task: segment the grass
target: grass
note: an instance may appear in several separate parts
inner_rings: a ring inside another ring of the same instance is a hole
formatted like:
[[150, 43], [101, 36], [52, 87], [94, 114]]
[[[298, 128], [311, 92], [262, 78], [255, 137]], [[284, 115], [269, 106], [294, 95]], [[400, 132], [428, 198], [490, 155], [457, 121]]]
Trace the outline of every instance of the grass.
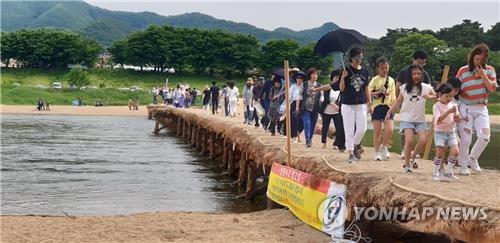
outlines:
[[[27, 69], [6, 69], [4, 67], [1, 71], [1, 97], [0, 101], [2, 104], [17, 105], [34, 105], [40, 97], [54, 105], [70, 105], [72, 101], [80, 97], [85, 104], [92, 105], [99, 99], [103, 102], [106, 97], [109, 105], [126, 105], [129, 99], [138, 97], [140, 104], [148, 104], [152, 102], [152, 97], [149, 91], [155, 86], [164, 86], [167, 78], [169, 79], [169, 87], [174, 87], [178, 84], [188, 85], [202, 91], [206, 85], [210, 85], [216, 79], [211, 77], [181, 74], [170, 75], [150, 72], [139, 72], [126, 70], [96, 69], [92, 70], [89, 74], [90, 86], [105, 87], [107, 86], [111, 88], [104, 88], [80, 90], [72, 90], [68, 89], [56, 90], [49, 88], [37, 88], [36, 85], [43, 85], [51, 88], [52, 83], [57, 81], [63, 83], [63, 87], [69, 87], [69, 84], [64, 79], [67, 70]], [[138, 86], [142, 88], [142, 91], [122, 91], [117, 88], [129, 88], [132, 86]], [[242, 86], [245, 79], [241, 78], [237, 80]], [[221, 85], [225, 80], [216, 80]], [[18, 82], [20, 86], [13, 85]]]

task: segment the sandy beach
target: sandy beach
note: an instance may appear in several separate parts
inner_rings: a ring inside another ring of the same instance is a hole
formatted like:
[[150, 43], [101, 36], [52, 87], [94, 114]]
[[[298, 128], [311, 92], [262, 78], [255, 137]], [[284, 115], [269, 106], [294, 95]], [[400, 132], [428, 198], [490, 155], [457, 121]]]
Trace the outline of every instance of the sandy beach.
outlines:
[[106, 116], [138, 116], [147, 117], [147, 110], [146, 106], [140, 106], [138, 110], [129, 110], [127, 106], [105, 106], [101, 107], [89, 106], [62, 106], [54, 105], [50, 107], [50, 111], [40, 111], [36, 110], [35, 106], [11, 105], [0, 105], [0, 114], [19, 114], [42, 115], [83, 115]]
[[194, 212], [177, 212], [145, 213], [123, 216], [70, 217], [66, 216], [53, 217], [49, 216], [1, 216], [1, 242], [8, 242], [291, 242], [312, 243], [329, 242], [329, 236], [303, 223], [286, 210], [277, 209], [251, 213], [237, 214], [225, 214]]

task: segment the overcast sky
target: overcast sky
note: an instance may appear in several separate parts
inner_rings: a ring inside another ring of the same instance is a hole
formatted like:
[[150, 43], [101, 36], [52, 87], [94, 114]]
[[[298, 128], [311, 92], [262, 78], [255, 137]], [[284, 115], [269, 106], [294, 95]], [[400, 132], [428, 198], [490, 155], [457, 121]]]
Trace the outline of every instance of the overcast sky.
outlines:
[[434, 2], [427, 0], [405, 2], [390, 0], [382, 2], [370, 0], [359, 0], [327, 2], [321, 0], [314, 3], [307, 3], [299, 1], [226, 1], [222, 0], [216, 1], [191, 1], [151, 0], [142, 1], [118, 0], [84, 0], [92, 5], [111, 10], [115, 10], [135, 12], [149, 11], [164, 15], [177, 15], [189, 12], [199, 12], [221, 19], [248, 23], [257, 27], [270, 30], [280, 27], [285, 27], [295, 30], [300, 30], [318, 27], [327, 22], [333, 22], [344, 28], [353, 28], [370, 37], [380, 37], [386, 34], [387, 28], [412, 28], [437, 30], [461, 23], [463, 19], [470, 19], [474, 21], [479, 21], [486, 30], [496, 23], [500, 21], [500, 0], [484, 0], [480, 2], [459, 0]]

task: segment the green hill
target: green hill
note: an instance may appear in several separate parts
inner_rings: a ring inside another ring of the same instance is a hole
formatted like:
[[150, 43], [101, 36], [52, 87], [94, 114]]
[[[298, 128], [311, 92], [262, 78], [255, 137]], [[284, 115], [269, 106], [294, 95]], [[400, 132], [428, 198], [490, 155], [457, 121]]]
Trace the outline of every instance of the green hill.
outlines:
[[144, 29], [153, 24], [160, 25], [170, 25], [176, 27], [211, 29], [220, 29], [226, 31], [255, 35], [259, 41], [264, 42], [275, 39], [294, 39], [301, 43], [308, 43], [317, 41], [323, 35], [339, 27], [333, 23], [326, 23], [320, 27], [301, 31], [296, 31], [285, 28], [279, 28], [273, 31], [265, 30], [246, 23], [239, 23], [226, 20], [217, 19], [211, 16], [199, 13], [188, 13], [172, 16], [164, 16], [149, 12], [141, 12], [137, 13], [118, 11], [112, 11], [93, 6], [83, 1], [1, 1], [1, 25], [2, 31], [14, 31], [26, 28], [60, 28], [74, 30], [96, 40], [104, 46], [110, 46], [113, 40], [121, 39], [131, 32]]

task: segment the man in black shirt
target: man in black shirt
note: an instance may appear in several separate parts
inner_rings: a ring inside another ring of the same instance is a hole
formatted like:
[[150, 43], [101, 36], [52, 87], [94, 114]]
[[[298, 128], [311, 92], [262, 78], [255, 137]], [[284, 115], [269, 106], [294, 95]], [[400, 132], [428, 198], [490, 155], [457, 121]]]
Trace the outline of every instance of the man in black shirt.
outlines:
[[218, 109], [219, 91], [219, 87], [217, 86], [215, 80], [212, 84], [211, 89], [210, 87], [212, 102], [211, 100], [212, 106], [212, 114], [218, 114]]
[[[399, 94], [399, 88], [401, 85], [412, 81], [411, 70], [410, 65], [407, 66], [400, 70], [396, 79], [396, 98]], [[418, 50], [413, 55], [413, 60], [412, 64], [416, 64], [421, 66], [423, 69], [427, 62], [427, 55], [424, 51]], [[427, 84], [431, 84], [432, 86], [432, 81], [428, 72], [424, 70], [423, 77], [423, 82]]]

